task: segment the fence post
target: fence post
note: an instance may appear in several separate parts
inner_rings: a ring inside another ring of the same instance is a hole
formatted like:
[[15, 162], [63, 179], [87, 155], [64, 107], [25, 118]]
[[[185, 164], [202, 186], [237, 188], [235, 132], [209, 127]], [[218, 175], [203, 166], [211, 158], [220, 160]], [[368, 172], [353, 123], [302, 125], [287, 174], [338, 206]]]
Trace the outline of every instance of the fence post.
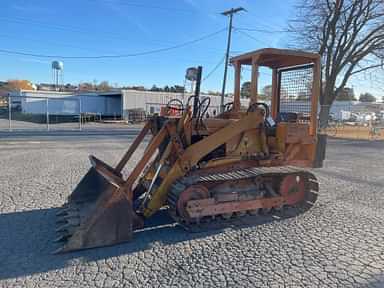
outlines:
[[82, 129], [82, 125], [81, 112], [82, 108], [81, 110], [82, 106], [81, 108], [81, 96], [79, 96], [79, 128], [80, 132]]
[[11, 118], [11, 105], [12, 107], [11, 102], [12, 100], [10, 95], [8, 95], [8, 110], [9, 114], [8, 112], [9, 122], [9, 131], [12, 131]]
[[48, 107], [49, 102], [49, 98], [47, 96], [46, 99], [46, 117], [47, 131], [51, 130], [49, 128], [49, 105]]

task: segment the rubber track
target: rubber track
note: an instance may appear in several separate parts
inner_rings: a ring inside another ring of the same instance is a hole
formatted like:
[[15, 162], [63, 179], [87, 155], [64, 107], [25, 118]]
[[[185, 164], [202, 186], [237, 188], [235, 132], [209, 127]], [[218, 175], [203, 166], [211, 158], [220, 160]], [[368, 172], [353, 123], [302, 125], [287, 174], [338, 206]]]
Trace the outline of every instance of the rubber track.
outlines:
[[[301, 168], [290, 166], [281, 166], [277, 167], [256, 167], [234, 170], [222, 173], [214, 173], [202, 176], [188, 175], [178, 180], [172, 185], [168, 196], [169, 214], [181, 225], [186, 229], [190, 231], [197, 232], [208, 231], [214, 229], [219, 229], [229, 227], [238, 227], [261, 224], [269, 222], [276, 221], [293, 217], [303, 213], [313, 206], [317, 198], [319, 187], [316, 177], [310, 172]], [[187, 187], [192, 185], [216, 182], [220, 182], [237, 181], [243, 179], [247, 179], [259, 177], [272, 177], [281, 178], [291, 174], [300, 175], [305, 179], [305, 200], [293, 206], [287, 207], [281, 210], [273, 210], [267, 215], [256, 215], [254, 216], [248, 215], [240, 217], [235, 217], [225, 220], [220, 217], [216, 217], [213, 219], [203, 218], [200, 223], [192, 222], [189, 223], [177, 215], [176, 208], [176, 204], [179, 196]]]

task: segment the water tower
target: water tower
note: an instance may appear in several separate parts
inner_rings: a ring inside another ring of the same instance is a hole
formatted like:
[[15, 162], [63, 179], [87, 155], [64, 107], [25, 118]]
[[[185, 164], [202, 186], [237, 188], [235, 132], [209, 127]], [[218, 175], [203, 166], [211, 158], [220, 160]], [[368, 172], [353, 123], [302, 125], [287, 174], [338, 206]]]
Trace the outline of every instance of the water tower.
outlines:
[[53, 61], [52, 64], [52, 69], [53, 81], [56, 90], [59, 90], [59, 85], [61, 86], [63, 83], [63, 71], [64, 65], [62, 61]]

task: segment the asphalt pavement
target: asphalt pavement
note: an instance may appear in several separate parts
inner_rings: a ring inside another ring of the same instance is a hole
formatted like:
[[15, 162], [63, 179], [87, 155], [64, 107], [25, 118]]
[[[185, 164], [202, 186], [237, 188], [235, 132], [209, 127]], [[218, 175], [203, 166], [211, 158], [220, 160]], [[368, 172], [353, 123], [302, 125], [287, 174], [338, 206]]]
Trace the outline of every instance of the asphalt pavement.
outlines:
[[[52, 241], [55, 237], [55, 213], [89, 167], [88, 155], [93, 154], [110, 164], [116, 164], [121, 156], [128, 147], [137, 130], [123, 132], [65, 135], [0, 135], [0, 287], [334, 287], [384, 287], [384, 142], [339, 140], [329, 140], [325, 168], [313, 170], [320, 183], [320, 193], [315, 206], [305, 213], [286, 220], [238, 229], [234, 228], [200, 233], [188, 233], [161, 214], [153, 222], [151, 228], [136, 234], [133, 242], [120, 245], [60, 255], [51, 254], [57, 247]], [[124, 172], [126, 175], [140, 157], [140, 152]]]

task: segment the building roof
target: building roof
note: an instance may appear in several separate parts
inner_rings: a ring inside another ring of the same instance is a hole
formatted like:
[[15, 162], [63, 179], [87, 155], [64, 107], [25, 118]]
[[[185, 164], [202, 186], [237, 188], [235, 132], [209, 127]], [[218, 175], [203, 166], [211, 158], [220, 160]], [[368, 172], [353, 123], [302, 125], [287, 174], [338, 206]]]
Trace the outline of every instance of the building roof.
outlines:
[[35, 95], [42, 96], [42, 95], [47, 97], [52, 96], [74, 96], [81, 95], [86, 96], [84, 95], [95, 96], [115, 96], [120, 95], [122, 94], [121, 90], [103, 91], [57, 91], [37, 90], [27, 90], [21, 89], [23, 90], [17, 91], [17, 92], [22, 95]]
[[267, 48], [257, 50], [239, 55], [231, 58], [231, 63], [239, 62], [240, 64], [251, 65], [253, 59], [257, 62], [259, 66], [264, 66], [272, 68], [277, 68], [291, 66], [309, 64], [320, 58], [320, 55], [316, 53], [312, 53], [298, 50], [287, 49]]
[[31, 94], [54, 95], [73, 95], [73, 92], [66, 92], [58, 91], [40, 90], [36, 90], [20, 89], [15, 91], [20, 91], [21, 94], [25, 93], [26, 94]]

